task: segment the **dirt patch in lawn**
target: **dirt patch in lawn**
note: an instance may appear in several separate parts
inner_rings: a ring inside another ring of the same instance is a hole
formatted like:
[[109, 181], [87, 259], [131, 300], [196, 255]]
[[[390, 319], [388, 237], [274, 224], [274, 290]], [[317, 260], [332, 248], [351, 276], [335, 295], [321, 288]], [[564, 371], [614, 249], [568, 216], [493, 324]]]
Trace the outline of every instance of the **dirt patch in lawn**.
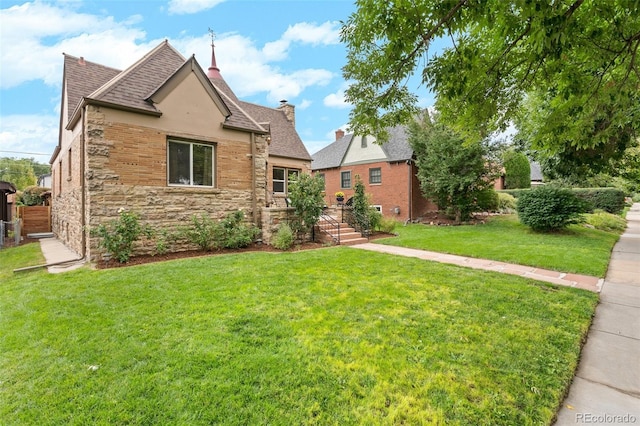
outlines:
[[[245, 248], [235, 249], [222, 249], [209, 252], [199, 251], [201, 250], [179, 252], [153, 255], [147, 255], [131, 257], [127, 262], [121, 263], [115, 260], [101, 261], [95, 264], [96, 269], [103, 269], [123, 267], [179, 259], [207, 256], [212, 256], [228, 254], [255, 252], [283, 252], [270, 245], [255, 243]], [[329, 246], [325, 243], [313, 242], [308, 242], [295, 245], [288, 251], [292, 252], [317, 249]], [[393, 237], [395, 234], [376, 232], [370, 236], [370, 240], [381, 238]]]

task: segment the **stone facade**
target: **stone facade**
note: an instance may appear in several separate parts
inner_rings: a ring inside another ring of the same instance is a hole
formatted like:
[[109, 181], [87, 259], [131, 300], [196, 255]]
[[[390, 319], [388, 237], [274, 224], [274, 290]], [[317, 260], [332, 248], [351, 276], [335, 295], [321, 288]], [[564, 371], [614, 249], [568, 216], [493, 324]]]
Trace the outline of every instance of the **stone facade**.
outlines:
[[[248, 220], [259, 226], [261, 209], [266, 203], [266, 170], [268, 150], [265, 136], [254, 135], [250, 142], [181, 134], [133, 124], [108, 121], [103, 107], [88, 106], [85, 117], [86, 147], [85, 199], [86, 204], [85, 221], [88, 234], [86, 252], [88, 259], [97, 260], [99, 238], [90, 235], [92, 229], [101, 224], [105, 224], [118, 217], [120, 208], [137, 213], [141, 219], [141, 223], [149, 225], [156, 231], [176, 229], [187, 224], [192, 216], [205, 214], [213, 219], [221, 219], [231, 212], [242, 210]], [[167, 186], [167, 141], [169, 137], [180, 137], [213, 144], [215, 148], [215, 176], [216, 184], [213, 188]], [[82, 194], [79, 179], [80, 166], [73, 162], [74, 177], [67, 181], [63, 178], [62, 188], [54, 203], [54, 232], [68, 245], [79, 253], [82, 249], [80, 199]], [[153, 247], [138, 244], [135, 254], [147, 254], [153, 252]], [[68, 166], [62, 157], [60, 167], [63, 177]], [[79, 136], [72, 146], [79, 146]], [[178, 250], [192, 248], [182, 245]]]

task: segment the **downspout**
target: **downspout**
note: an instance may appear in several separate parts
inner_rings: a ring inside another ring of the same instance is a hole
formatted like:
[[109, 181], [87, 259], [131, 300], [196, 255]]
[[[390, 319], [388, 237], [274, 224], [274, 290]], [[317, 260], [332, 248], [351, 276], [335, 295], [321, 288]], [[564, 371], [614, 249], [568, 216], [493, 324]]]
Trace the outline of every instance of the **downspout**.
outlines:
[[412, 161], [410, 158], [408, 161], [407, 159], [408, 171], [408, 189], [409, 193], [408, 200], [409, 221], [411, 222], [413, 219], [412, 203], [413, 193], [412, 188], [413, 190], [412, 180], [413, 176], [412, 171]]
[[85, 160], [85, 144], [86, 140], [85, 135], [85, 117], [86, 105], [83, 105], [81, 109], [81, 126], [80, 155], [80, 173], [81, 195], [81, 218], [82, 240], [82, 247], [81, 258], [86, 259], [87, 245], [86, 218], [85, 216], [86, 210], [86, 196], [85, 167], [86, 169]]
[[253, 223], [260, 228], [260, 224], [258, 224], [257, 199], [256, 189], [257, 185], [256, 180], [256, 152], [255, 145], [256, 141], [255, 137], [255, 133], [251, 133], [251, 147], [252, 169], [252, 203], [253, 219]]

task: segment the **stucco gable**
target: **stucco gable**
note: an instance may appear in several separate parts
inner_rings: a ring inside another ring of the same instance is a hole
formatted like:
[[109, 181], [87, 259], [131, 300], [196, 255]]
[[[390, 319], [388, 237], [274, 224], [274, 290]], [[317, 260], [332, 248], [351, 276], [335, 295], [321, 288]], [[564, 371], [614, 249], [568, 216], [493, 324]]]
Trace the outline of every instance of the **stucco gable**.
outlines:
[[98, 89], [87, 96], [88, 99], [99, 102], [150, 113], [160, 114], [151, 102], [147, 101], [148, 96], [181, 67], [185, 62], [185, 58], [165, 40], [159, 45], [134, 64], [122, 72]]
[[206, 94], [213, 101], [220, 111], [226, 120], [231, 114], [230, 110], [204, 73], [202, 69], [193, 56], [179, 68], [148, 95], [145, 100], [151, 103], [155, 106], [160, 103], [188, 77], [192, 75], [196, 78], [201, 85], [203, 94]]
[[392, 128], [388, 129], [390, 136], [389, 141], [380, 146], [375, 143], [375, 139], [371, 136], [367, 136], [367, 148], [361, 148], [361, 138], [352, 134], [345, 135], [341, 138], [314, 154], [313, 153], [312, 170], [319, 170], [340, 167], [347, 164], [358, 164], [378, 162], [382, 161], [391, 162], [396, 162], [405, 161], [411, 159], [413, 155], [413, 151], [408, 141], [408, 134], [406, 126], [397, 126]]

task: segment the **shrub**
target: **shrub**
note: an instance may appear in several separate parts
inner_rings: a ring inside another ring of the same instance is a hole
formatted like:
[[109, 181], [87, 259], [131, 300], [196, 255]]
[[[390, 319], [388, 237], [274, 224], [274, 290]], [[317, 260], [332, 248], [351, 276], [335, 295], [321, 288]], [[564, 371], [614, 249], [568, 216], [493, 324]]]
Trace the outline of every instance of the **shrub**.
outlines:
[[325, 203], [323, 195], [324, 187], [324, 181], [318, 173], [313, 176], [306, 174], [301, 174], [289, 183], [289, 197], [291, 201], [291, 205], [295, 210], [296, 219], [290, 225], [295, 233], [311, 231], [321, 215]]
[[395, 228], [397, 222], [393, 219], [389, 218], [386, 218], [382, 216], [378, 224], [377, 230], [383, 232], [388, 233], [392, 233]]
[[250, 245], [259, 234], [259, 230], [252, 224], [243, 223], [244, 217], [243, 211], [235, 211], [227, 215], [217, 226], [215, 232], [215, 246], [218, 248], [241, 248]]
[[526, 189], [518, 189], [502, 190], [498, 192], [508, 194], [512, 196], [517, 199], [518, 198], [523, 194], [530, 192], [533, 189], [528, 188]]
[[294, 234], [290, 226], [285, 223], [281, 223], [278, 227], [276, 232], [272, 241], [272, 245], [276, 248], [280, 250], [288, 250], [293, 244], [295, 239]]
[[42, 205], [44, 201], [43, 194], [50, 189], [37, 186], [27, 186], [24, 190], [20, 195], [19, 199], [21, 203], [26, 206], [35, 206]]
[[584, 204], [571, 190], [549, 186], [542, 186], [521, 195], [517, 202], [517, 211], [521, 223], [530, 227], [535, 231], [540, 231], [547, 232], [561, 229], [571, 224], [580, 223], [584, 220], [581, 214], [584, 210]]
[[625, 192], [616, 188], [588, 188], [586, 189], [574, 189], [576, 195], [586, 202], [588, 207], [586, 211], [603, 210], [610, 213], [620, 213], [625, 206]]
[[492, 188], [488, 188], [478, 192], [476, 199], [477, 211], [497, 211], [499, 207], [499, 197], [497, 192]]
[[383, 217], [381, 212], [380, 212], [374, 207], [369, 207], [367, 211], [369, 229], [374, 230], [379, 228], [380, 224], [381, 221]]
[[191, 226], [184, 230], [184, 237], [190, 242], [199, 246], [202, 251], [211, 251], [216, 246], [215, 244], [217, 228], [217, 223], [210, 217], [203, 213], [200, 217], [193, 215], [191, 219]]
[[516, 198], [510, 194], [506, 193], [498, 192], [498, 210], [502, 213], [511, 213], [515, 211], [516, 207]]
[[525, 154], [511, 150], [504, 152], [503, 160], [505, 171], [505, 185], [507, 189], [530, 188], [531, 184], [531, 173], [529, 161]]
[[117, 260], [121, 263], [128, 261], [132, 254], [134, 242], [138, 240], [141, 235], [151, 236], [152, 233], [150, 227], [140, 225], [139, 220], [139, 216], [133, 212], [127, 212], [122, 209], [119, 212], [119, 218], [111, 221], [108, 225], [100, 224], [91, 233], [101, 238], [98, 244], [99, 247], [103, 248]]
[[597, 210], [592, 214], [586, 215], [586, 223], [599, 230], [622, 234], [626, 228], [626, 221], [621, 217], [601, 210]]

